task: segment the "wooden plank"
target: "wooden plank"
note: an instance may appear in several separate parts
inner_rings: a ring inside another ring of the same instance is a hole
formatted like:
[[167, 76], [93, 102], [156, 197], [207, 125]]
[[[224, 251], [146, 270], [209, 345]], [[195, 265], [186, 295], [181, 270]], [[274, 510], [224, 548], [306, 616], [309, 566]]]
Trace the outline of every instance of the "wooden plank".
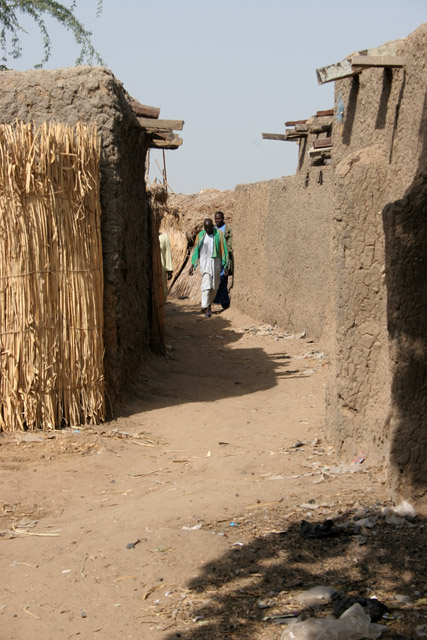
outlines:
[[171, 150], [176, 149], [183, 144], [183, 138], [175, 137], [172, 141], [157, 139], [152, 139], [149, 145], [150, 148], [163, 149], [169, 149]]
[[262, 133], [262, 134], [262, 139], [273, 140], [281, 140], [283, 141], [287, 139], [285, 134], [264, 133]]
[[137, 117], [138, 121], [141, 126], [148, 131], [170, 131], [177, 130], [181, 131], [183, 129], [184, 121], [182, 120], [164, 120], [140, 117]]
[[362, 69], [361, 67], [353, 68], [351, 60], [359, 56], [363, 56], [364, 58], [381, 56], [384, 57], [396, 57], [398, 41], [393, 42], [387, 43], [371, 49], [361, 50], [353, 55], [353, 56], [342, 61], [322, 68], [316, 69], [316, 73], [319, 84], [322, 84], [344, 78], [353, 76], [361, 73]]
[[353, 70], [350, 60], [343, 60], [343, 61], [324, 67], [316, 69], [316, 74], [319, 85], [323, 84], [340, 79], [350, 77], [355, 75], [361, 72], [361, 70]]
[[174, 132], [155, 132], [149, 134], [150, 138], [150, 139], [155, 140], [157, 139], [162, 140], [166, 140], [170, 141], [175, 139], [176, 136]]
[[401, 56], [385, 55], [381, 56], [369, 55], [356, 55], [351, 58], [352, 68], [369, 67], [402, 67], [406, 66], [407, 62], [407, 58], [405, 56]]
[[330, 137], [320, 138], [313, 141], [313, 148], [317, 149], [324, 148], [332, 147], [332, 138]]
[[320, 149], [310, 148], [308, 151], [309, 156], [320, 156], [331, 157], [331, 155], [332, 147], [328, 147], [326, 148]]
[[136, 115], [140, 117], [154, 118], [158, 119], [160, 112], [160, 108], [150, 106], [142, 104], [134, 98], [130, 97], [129, 102]]
[[298, 124], [305, 124], [307, 123], [307, 119], [304, 120], [290, 121], [285, 122], [285, 126], [294, 126]]
[[309, 132], [297, 132], [293, 129], [289, 129], [285, 131], [285, 139], [288, 140], [292, 140], [299, 141], [299, 139], [307, 136]]
[[329, 132], [332, 128], [332, 123], [326, 123], [324, 124], [317, 124], [309, 125], [308, 129], [309, 133], [316, 134], [322, 133], [325, 132]]
[[333, 109], [323, 110], [317, 111], [316, 114], [317, 117], [332, 116], [334, 115], [334, 109], [332, 108]]
[[298, 137], [303, 137], [308, 135], [308, 131], [299, 132], [294, 129], [286, 129], [285, 131], [285, 135], [287, 135], [287, 137], [293, 137], [291, 136]]

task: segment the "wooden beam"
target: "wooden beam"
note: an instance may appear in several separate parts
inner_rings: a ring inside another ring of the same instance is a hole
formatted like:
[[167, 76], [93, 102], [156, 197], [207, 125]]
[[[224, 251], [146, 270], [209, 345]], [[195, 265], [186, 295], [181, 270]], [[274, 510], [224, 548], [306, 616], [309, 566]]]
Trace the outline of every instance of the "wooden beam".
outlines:
[[150, 138], [151, 139], [156, 140], [156, 139], [169, 141], [174, 140], [176, 136], [174, 132], [173, 131], [169, 132], [157, 132], [159, 131], [148, 134]]
[[308, 126], [305, 124], [298, 124], [298, 122], [295, 126], [295, 131], [298, 132], [305, 133], [303, 132], [308, 132]]
[[332, 123], [326, 123], [324, 124], [313, 124], [308, 126], [309, 133], [316, 134], [317, 134], [330, 131], [332, 128]]
[[177, 130], [181, 131], [183, 129], [184, 121], [182, 120], [164, 120], [140, 117], [138, 117], [138, 121], [141, 126], [148, 131], [170, 131]]
[[316, 69], [317, 80], [319, 85], [323, 84], [340, 79], [350, 77], [355, 75], [361, 72], [361, 70], [353, 70], [350, 60], [342, 60], [344, 61], [330, 65], [326, 67]]
[[317, 149], [326, 148], [332, 147], [332, 138], [330, 137], [320, 138], [313, 141], [313, 148]]
[[331, 155], [332, 147], [326, 147], [328, 148], [323, 148], [319, 149], [311, 148], [308, 151], [309, 156], [320, 156], [331, 157]]
[[294, 130], [296, 129], [287, 129], [285, 132], [285, 139], [288, 140], [299, 140], [299, 139], [307, 136], [309, 132], [298, 132]]
[[183, 144], [183, 138], [176, 137], [170, 141], [168, 140], [152, 139], [149, 145], [150, 148], [161, 149], [169, 149], [171, 150], [176, 149]]
[[307, 123], [307, 119], [304, 120], [290, 121], [285, 122], [285, 126], [294, 126], [298, 124], [305, 124]]
[[393, 67], [404, 67], [407, 63], [407, 58], [404, 56], [382, 55], [384, 56], [366, 55], [356, 55], [351, 58], [352, 68], [380, 67], [384, 67], [388, 68]]
[[332, 109], [317, 111], [316, 114], [317, 117], [332, 116], [334, 115], [334, 110], [332, 107]]
[[353, 76], [362, 72], [362, 67], [352, 68], [352, 61], [357, 57], [362, 56], [366, 59], [368, 57], [375, 57], [379, 56], [384, 57], [396, 57], [397, 49], [399, 45], [398, 41], [393, 41], [371, 49], [361, 50], [350, 57], [342, 61], [322, 68], [316, 69], [316, 73], [319, 84], [322, 84], [344, 78]]
[[262, 134], [262, 139], [273, 140], [279, 140], [284, 141], [287, 139], [285, 134], [264, 133], [262, 133]]
[[158, 119], [160, 112], [160, 108], [158, 108], [142, 104], [134, 98], [130, 97], [129, 102], [136, 115], [140, 117], [154, 118]]

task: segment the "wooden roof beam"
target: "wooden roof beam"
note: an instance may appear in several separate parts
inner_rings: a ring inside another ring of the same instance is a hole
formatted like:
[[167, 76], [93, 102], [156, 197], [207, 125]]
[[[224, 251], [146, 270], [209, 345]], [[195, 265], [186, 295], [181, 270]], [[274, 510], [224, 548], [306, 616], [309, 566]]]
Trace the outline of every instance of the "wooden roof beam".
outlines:
[[386, 68], [403, 67], [407, 65], [407, 58], [403, 56], [383, 55], [385, 56], [365, 55], [356, 55], [351, 58], [352, 69], [376, 67]]
[[392, 57], [397, 59], [396, 53], [399, 45], [399, 40], [381, 45], [377, 47], [356, 52], [344, 60], [340, 62], [324, 67], [316, 69], [316, 75], [319, 84], [322, 84], [344, 78], [353, 76], [361, 73], [362, 67], [352, 68], [352, 59], [362, 57], [366, 59], [369, 57], [383, 57], [387, 58]]
[[330, 137], [327, 137], [323, 138], [319, 138], [313, 141], [313, 148], [315, 149], [332, 148], [332, 138]]
[[321, 110], [316, 112], [316, 117], [334, 116], [334, 110], [333, 108], [331, 109], [325, 110]]
[[331, 157], [332, 147], [327, 147], [323, 148], [319, 148], [319, 149], [314, 148], [310, 148], [308, 151], [308, 155], [311, 156], [322, 156], [330, 158]]
[[177, 136], [170, 140], [165, 140], [158, 138], [152, 138], [149, 145], [150, 148], [157, 149], [173, 150], [179, 148], [183, 143], [183, 139]]
[[141, 126], [145, 129], [150, 132], [160, 131], [171, 131], [176, 130], [180, 131], [183, 129], [184, 121], [182, 120], [164, 120], [141, 117], [137, 117], [138, 121]]
[[319, 124], [315, 124], [309, 125], [309, 133], [316, 134], [327, 132], [331, 130], [333, 125], [331, 121], [330, 123]]
[[319, 86], [320, 85], [340, 79], [350, 77], [361, 73], [361, 69], [356, 70], [352, 69], [351, 60], [342, 60], [344, 61], [330, 65], [326, 67], [316, 69], [316, 74]]
[[155, 119], [159, 117], [160, 112], [160, 108], [150, 106], [141, 104], [139, 101], [132, 97], [130, 97], [129, 102], [136, 115], [140, 117], [145, 117]]
[[287, 127], [290, 126], [294, 126], [298, 124], [305, 124], [307, 123], [307, 119], [303, 120], [289, 121], [285, 122], [285, 126]]
[[266, 133], [262, 133], [262, 139], [271, 140], [279, 140], [284, 141], [287, 139], [285, 135], [285, 134]]

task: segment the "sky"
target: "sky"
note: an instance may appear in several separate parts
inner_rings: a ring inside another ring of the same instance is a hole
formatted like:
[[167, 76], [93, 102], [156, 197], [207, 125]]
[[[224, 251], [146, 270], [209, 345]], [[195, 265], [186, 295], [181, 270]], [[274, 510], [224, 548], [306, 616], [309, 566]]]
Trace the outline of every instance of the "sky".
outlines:
[[[297, 143], [262, 140], [262, 132], [284, 133], [286, 120], [306, 119], [318, 111], [333, 107], [333, 83], [318, 86], [315, 69], [337, 62], [353, 52], [406, 36], [427, 20], [427, 0], [361, 0], [346, 3], [339, 0], [104, 0], [102, 14], [96, 18], [97, 0], [77, 0], [76, 15], [92, 33], [92, 42], [108, 66], [130, 94], [144, 104], [160, 107], [160, 118], [184, 120], [183, 146], [165, 153], [168, 182], [173, 192], [196, 193], [203, 189], [233, 189], [237, 184], [257, 182], [294, 174], [297, 163]], [[78, 54], [78, 47], [71, 35], [56, 23], [47, 21], [53, 44], [51, 60], [43, 66], [48, 69], [73, 66]], [[9, 62], [9, 67], [19, 70], [29, 69], [42, 59], [42, 45], [35, 26], [26, 20], [23, 24], [28, 32], [22, 36], [23, 58]], [[162, 153], [154, 149], [150, 153], [150, 178], [162, 179], [157, 164], [163, 166]]]

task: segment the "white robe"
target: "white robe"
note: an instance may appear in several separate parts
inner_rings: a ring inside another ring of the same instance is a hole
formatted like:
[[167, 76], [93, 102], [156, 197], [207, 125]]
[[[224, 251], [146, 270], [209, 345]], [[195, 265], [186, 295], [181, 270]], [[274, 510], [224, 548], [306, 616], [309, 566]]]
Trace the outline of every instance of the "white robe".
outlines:
[[221, 258], [212, 258], [214, 243], [214, 236], [206, 234], [203, 240], [199, 255], [199, 266], [202, 277], [201, 288], [201, 304], [202, 308], [207, 308], [213, 301], [216, 295], [220, 282], [221, 262]]

